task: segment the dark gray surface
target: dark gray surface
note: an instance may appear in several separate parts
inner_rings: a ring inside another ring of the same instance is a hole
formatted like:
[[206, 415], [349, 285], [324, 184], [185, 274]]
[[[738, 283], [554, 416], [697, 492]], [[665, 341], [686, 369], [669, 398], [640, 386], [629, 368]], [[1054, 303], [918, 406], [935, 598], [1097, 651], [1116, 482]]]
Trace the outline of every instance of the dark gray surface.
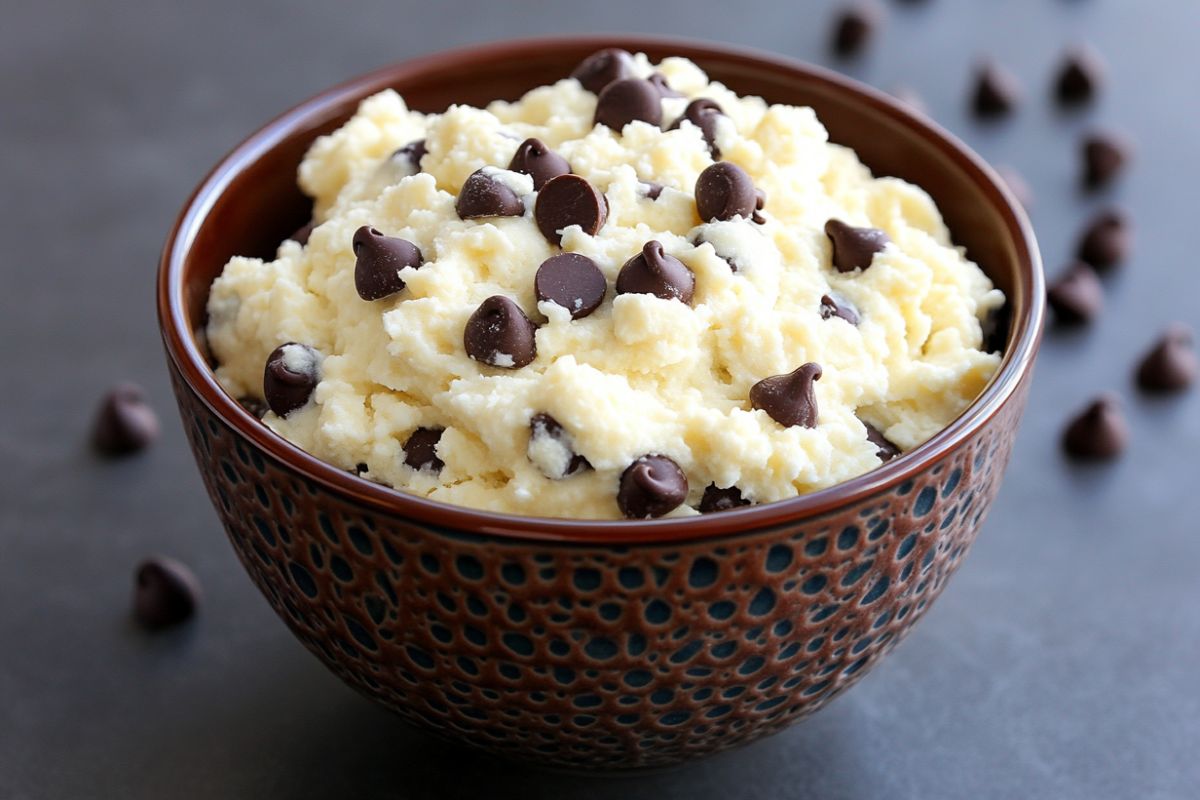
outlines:
[[[936, 0], [920, 4], [891, 3], [879, 46], [849, 72], [885, 87], [906, 83], [922, 92], [936, 116], [991, 158], [1023, 170], [1038, 193], [1033, 215], [1051, 274], [1063, 263], [1092, 201], [1076, 190], [1075, 136], [1096, 123], [1128, 132], [1138, 143], [1137, 165], [1113, 196], [1135, 211], [1139, 243], [1133, 262], [1112, 281], [1108, 311], [1092, 331], [1047, 338], [1028, 415], [1002, 496], [970, 558], [926, 620], [878, 670], [812, 720], [754, 747], [671, 773], [619, 781], [566, 777], [496, 764], [415, 734], [346, 689], [293, 640], [243, 574], [207, 502], [170, 399], [154, 317], [151, 286], [158, 249], [185, 195], [218, 157], [258, 124], [321, 88], [387, 61], [460, 43], [545, 32], [639, 30], [723, 39], [822, 62], [832, 2], [607, 2], [602, 4], [422, 2], [296, 4], [287, 2], [99, 3], [78, 1], [6, 6], [0, 26], [0, 172], [5, 288], [0, 294], [0, 465], [0, 798], [425, 797], [1175, 798], [1200, 794], [1200, 538], [1195, 456], [1200, 449], [1200, 394], [1152, 402], [1130, 388], [1130, 366], [1167, 319], [1200, 324], [1195, 250], [1200, 6], [1187, 0]], [[145, 554], [162, 551], [189, 561], [207, 586], [207, 602], [194, 625], [156, 638], [140, 634], [127, 619], [132, 565]], [[146, 384], [166, 426], [162, 443], [139, 458], [108, 464], [88, 454], [86, 436], [96, 397], [123, 377]], [[1091, 469], [1068, 466], [1056, 447], [1063, 416], [1104, 387], [1126, 397], [1135, 439], [1121, 463]], [[1048, 76], [1067, 42], [1094, 41], [1108, 60], [1112, 80], [1099, 106], [1081, 115], [1061, 116], [1046, 101]], [[1027, 98], [1015, 120], [982, 129], [963, 114], [968, 64], [983, 51], [993, 53], [1023, 78]]]

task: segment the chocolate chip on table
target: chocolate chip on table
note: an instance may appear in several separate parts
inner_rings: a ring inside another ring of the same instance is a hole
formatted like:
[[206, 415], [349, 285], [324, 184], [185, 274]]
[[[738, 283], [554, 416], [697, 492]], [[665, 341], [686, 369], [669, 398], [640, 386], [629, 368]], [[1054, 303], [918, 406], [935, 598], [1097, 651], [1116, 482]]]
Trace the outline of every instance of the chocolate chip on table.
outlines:
[[618, 506], [625, 517], [631, 519], [642, 519], [660, 517], [675, 509], [687, 499], [688, 483], [686, 476], [675, 461], [666, 456], [650, 454], [638, 458], [621, 475], [617, 498]]
[[855, 326], [859, 324], [860, 318], [853, 306], [846, 300], [827, 294], [820, 298], [820, 314], [822, 318], [827, 320], [836, 317], [840, 318]]
[[426, 143], [425, 139], [419, 139], [411, 142], [397, 149], [391, 154], [390, 159], [394, 161], [401, 161], [406, 162], [413, 174], [419, 172], [421, 168], [421, 161], [427, 153]]
[[310, 220], [309, 222], [299, 228], [288, 237], [302, 246], [307, 245], [312, 232], [315, 228], [316, 224], [314, 220]]
[[269, 409], [267, 405], [264, 401], [254, 397], [246, 396], [238, 399], [238, 403], [249, 413], [258, 419], [261, 420]]
[[832, 264], [840, 272], [850, 272], [856, 269], [866, 269], [870, 267], [875, 254], [884, 250], [891, 241], [889, 236], [881, 229], [853, 227], [837, 219], [831, 219], [826, 222], [825, 232], [832, 244]]
[[699, 507], [700, 513], [714, 513], [752, 505], [751, 501], [745, 499], [737, 485], [724, 488], [717, 487], [714, 483], [710, 483], [705, 489]]
[[594, 122], [608, 127], [619, 133], [628, 124], [634, 121], [642, 121], [658, 127], [662, 120], [661, 96], [658, 88], [648, 81], [637, 78], [625, 78], [609, 84], [599, 95], [595, 112]]
[[613, 82], [631, 77], [633, 73], [633, 57], [629, 52], [618, 48], [606, 48], [598, 51], [585, 58], [570, 75], [579, 81], [585, 89], [598, 95], [606, 87]]
[[660, 242], [653, 240], [644, 245], [641, 252], [628, 260], [619, 271], [615, 286], [617, 294], [650, 294], [665, 300], [677, 300], [690, 305], [694, 295], [695, 277], [691, 270], [679, 260], [665, 253]]
[[660, 183], [649, 181], [643, 181], [639, 183], [639, 189], [642, 189], [646, 197], [653, 201], [658, 199], [665, 187]]
[[687, 121], [696, 126], [700, 131], [713, 159], [719, 159], [720, 151], [715, 142], [716, 131], [719, 117], [724, 115], [723, 110], [715, 101], [707, 98], [699, 98], [690, 102], [680, 117], [675, 120], [667, 130], [674, 130], [679, 129], [683, 122]]
[[1023, 209], [1029, 209], [1033, 204], [1033, 193], [1028, 183], [1021, 174], [1012, 167], [1000, 166], [996, 170], [1001, 179]]
[[579, 225], [585, 235], [594, 236], [607, 220], [608, 205], [606, 197], [585, 179], [575, 174], [564, 174], [556, 177], [547, 182], [538, 193], [534, 211], [535, 222], [545, 238], [553, 244], [561, 244], [561, 231], [572, 225]]
[[550, 478], [556, 480], [569, 477], [583, 471], [591, 470], [592, 466], [584, 456], [574, 452], [571, 448], [571, 437], [562, 425], [551, 415], [544, 413], [537, 413], [530, 419], [530, 444], [543, 437], [550, 437], [571, 453], [563, 473], [559, 475], [546, 475]]
[[972, 107], [976, 116], [983, 118], [994, 118], [1007, 115], [1014, 110], [1020, 95], [1019, 87], [1014, 77], [991, 61], [985, 61], [978, 66], [975, 77], [976, 82], [972, 97]]
[[1128, 219], [1124, 213], [1114, 208], [1101, 212], [1089, 223], [1081, 237], [1078, 248], [1078, 257], [1098, 270], [1109, 268], [1125, 260], [1128, 254], [1132, 237], [1131, 226]]
[[387, 297], [403, 290], [405, 286], [399, 270], [408, 267], [419, 268], [424, 261], [421, 252], [415, 244], [402, 238], [386, 236], [372, 226], [362, 226], [355, 231], [352, 240], [352, 248], [356, 258], [354, 279], [357, 293], [363, 300], [371, 301]]
[[812, 429], [817, 426], [818, 410], [813, 383], [822, 377], [822, 367], [810, 361], [788, 374], [769, 377], [758, 382], [750, 389], [749, 396], [752, 407], [765, 412], [778, 423], [786, 427], [798, 426]]
[[1104, 292], [1103, 287], [1094, 269], [1085, 262], [1074, 262], [1047, 290], [1047, 300], [1060, 323], [1075, 325], [1088, 322], [1102, 311], [1104, 304]]
[[868, 441], [876, 447], [876, 455], [882, 462], [886, 462], [901, 454], [901, 449], [889, 440], [886, 437], [880, 430], [860, 418], [866, 429]]
[[516, 303], [506, 297], [497, 295], [487, 298], [468, 319], [464, 332], [464, 346], [468, 356], [477, 361], [496, 367], [514, 369], [526, 366], [536, 358], [535, 326]]
[[422, 427], [415, 430], [404, 443], [403, 448], [405, 455], [404, 463], [415, 470], [437, 473], [441, 471], [445, 463], [437, 456], [436, 448], [444, 432], [444, 428], [436, 427]]
[[752, 180], [746, 172], [733, 163], [721, 161], [713, 164], [701, 172], [695, 184], [695, 198], [697, 210], [702, 221], [707, 222], [728, 220], [738, 217], [750, 218], [758, 206], [758, 196]]
[[577, 253], [564, 253], [550, 257], [540, 265], [535, 276], [535, 290], [538, 300], [552, 302], [568, 310], [574, 320], [591, 315], [601, 304], [608, 288], [604, 275], [592, 259]]
[[144, 627], [152, 630], [161, 629], [181, 623], [193, 615], [200, 599], [201, 593], [199, 581], [189, 568], [177, 560], [161, 556], [148, 559], [139, 564], [135, 572], [133, 611], [135, 620]]
[[1137, 382], [1142, 389], [1152, 392], [1173, 392], [1185, 389], [1194, 383], [1200, 368], [1196, 352], [1193, 332], [1185, 325], [1177, 323], [1170, 326], [1140, 362], [1136, 374]]
[[1064, 106], [1077, 106], [1087, 103], [1093, 98], [1103, 79], [1103, 66], [1098, 56], [1089, 48], [1079, 48], [1071, 50], [1066, 54], [1060, 67], [1055, 82], [1054, 92], [1059, 103]]
[[283, 417], [306, 405], [320, 380], [319, 357], [314, 349], [306, 345], [290, 342], [279, 346], [269, 355], [264, 372], [263, 393], [267, 404], [276, 415]]
[[529, 138], [520, 144], [508, 166], [508, 170], [532, 176], [535, 190], [540, 190], [550, 179], [572, 172], [567, 160], [553, 151], [540, 140], [536, 138]]
[[1083, 181], [1085, 188], [1094, 190], [1106, 187], [1122, 172], [1129, 159], [1129, 147], [1124, 141], [1114, 135], [1103, 133], [1095, 133], [1085, 138], [1082, 145]]
[[1123, 452], [1129, 437], [1129, 430], [1118, 401], [1113, 395], [1105, 394], [1096, 399], [1078, 416], [1071, 420], [1064, 431], [1062, 445], [1065, 451], [1074, 458], [1085, 460], [1104, 460], [1113, 458]]
[[92, 428], [92, 442], [94, 449], [105, 455], [113, 456], [130, 454], [141, 450], [153, 443], [158, 437], [160, 428], [157, 416], [146, 400], [145, 394], [141, 387], [131, 383], [122, 383], [111, 389], [103, 398]]
[[671, 87], [665, 76], [658, 72], [651, 74], [647, 80], [657, 89], [663, 98], [681, 98], [685, 96]]
[[455, 209], [461, 219], [472, 219], [502, 216], [523, 216], [524, 206], [520, 197], [509, 187], [486, 172], [487, 168], [481, 168], [470, 175], [464, 183], [456, 200]]
[[834, 52], [839, 56], [846, 57], [858, 54], [868, 42], [876, 29], [880, 15], [877, 7], [871, 4], [859, 3], [843, 9], [835, 20], [831, 45]]

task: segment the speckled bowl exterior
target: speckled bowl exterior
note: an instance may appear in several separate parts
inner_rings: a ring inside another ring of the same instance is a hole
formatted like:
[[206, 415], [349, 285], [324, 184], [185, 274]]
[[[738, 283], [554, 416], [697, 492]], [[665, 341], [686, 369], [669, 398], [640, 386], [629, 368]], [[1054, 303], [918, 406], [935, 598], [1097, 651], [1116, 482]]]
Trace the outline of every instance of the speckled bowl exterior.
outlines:
[[[999, 487], [1026, 398], [1042, 317], [1042, 272], [1028, 222], [988, 168], [951, 137], [877, 92], [796, 62], [694, 42], [612, 37], [547, 39], [482, 46], [405, 62], [340, 86], [281, 116], [232, 152], [196, 191], [168, 240], [158, 280], [160, 316], [175, 393], [204, 482], [238, 555], [259, 589], [300, 640], [344, 681], [411, 722], [464, 744], [561, 767], [614, 770], [670, 765], [749, 742], [811, 714], [863, 676], [922, 617], [968, 550]], [[208, 286], [231, 254], [270, 254], [278, 240], [305, 221], [307, 210], [294, 184], [295, 168], [308, 142], [346, 120], [359, 99], [390, 85], [421, 110], [506, 97], [566, 74], [582, 57], [604, 45], [692, 58], [737, 91], [815, 107], [836, 140], [854, 147], [876, 172], [903, 176], [926, 187], [944, 210], [955, 237], [1009, 295], [1011, 316], [1004, 365], [969, 411], [931, 441], [861, 478], [795, 500], [683, 520], [589, 522], [524, 518], [452, 507], [395, 492], [322, 463], [274, 435], [219, 388], [206, 361], [202, 331]]]

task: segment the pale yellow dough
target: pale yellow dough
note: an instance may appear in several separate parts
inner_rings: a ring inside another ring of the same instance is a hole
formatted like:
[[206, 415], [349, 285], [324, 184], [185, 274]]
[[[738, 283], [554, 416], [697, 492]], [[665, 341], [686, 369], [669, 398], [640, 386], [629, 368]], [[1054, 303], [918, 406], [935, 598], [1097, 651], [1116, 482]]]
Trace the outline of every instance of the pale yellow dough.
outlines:
[[[269, 413], [263, 422], [299, 447], [345, 470], [365, 462], [368, 479], [449, 503], [517, 514], [581, 518], [618, 518], [616, 492], [621, 472], [641, 454], [666, 454], [686, 471], [691, 497], [671, 514], [690, 515], [707, 485], [738, 486], [746, 498], [768, 503], [836, 484], [880, 465], [860, 417], [907, 451], [945, 427], [975, 398], [997, 368], [999, 356], [981, 351], [981, 319], [1005, 301], [981, 270], [953, 246], [938, 210], [924, 190], [899, 180], [873, 177], [852, 151], [830, 143], [813, 111], [737, 96], [685, 59], [666, 59], [657, 67], [686, 99], [663, 99], [665, 128], [693, 97], [713, 97], [727, 114], [716, 136], [723, 158], [741, 166], [768, 197], [763, 226], [742, 219], [701, 225], [692, 186], [712, 160], [698, 129], [688, 123], [673, 132], [636, 121], [620, 132], [591, 124], [597, 98], [570, 77], [485, 109], [456, 106], [439, 115], [415, 113], [391, 90], [366, 99], [346, 126], [314, 143], [299, 170], [299, 184], [314, 200], [316, 226], [306, 247], [286, 240], [273, 261], [234, 257], [212, 286], [208, 338], [223, 386], [235, 397], [262, 397], [263, 367], [270, 351], [286, 341], [308, 344], [322, 354], [321, 380], [309, 405], [283, 419]], [[609, 280], [609, 295], [598, 311], [578, 321], [556, 305], [536, 302], [532, 279], [541, 262], [557, 252], [534, 226], [532, 181], [526, 176], [501, 172], [526, 203], [526, 216], [460, 221], [453, 204], [466, 176], [483, 166], [506, 167], [521, 139], [539, 137], [608, 197], [609, 217], [595, 238], [568, 228], [561, 249], [592, 257]], [[468, 358], [463, 349], [463, 325], [482, 300], [496, 293], [511, 297], [538, 324], [536, 361], [516, 371], [489, 367]], [[356, 294], [351, 239], [358, 226], [369, 225], [416, 243], [428, 263], [403, 272], [406, 290], [369, 303]], [[693, 307], [643, 294], [613, 297], [612, 286], [621, 265], [654, 238], [697, 276]], [[812, 361], [821, 364], [817, 428], [784, 428], [748, 403], [752, 384]], [[866, 270], [843, 274], [833, 269], [824, 224], [832, 217], [885, 230], [894, 242]], [[546, 462], [564, 463], [570, 453], [530, 439], [530, 417], [542, 411], [558, 420], [594, 469], [555, 481], [543, 473]], [[401, 444], [421, 426], [446, 428], [438, 447], [441, 474], [406, 467]], [[862, 317], [860, 326], [819, 316], [820, 297], [831, 292], [850, 301]], [[416, 175], [388, 158], [396, 148], [423, 137], [429, 149]], [[667, 186], [656, 202], [644, 197], [644, 180]], [[636, 68], [645, 77], [653, 66], [638, 54]], [[735, 274], [713, 250], [740, 264]]]

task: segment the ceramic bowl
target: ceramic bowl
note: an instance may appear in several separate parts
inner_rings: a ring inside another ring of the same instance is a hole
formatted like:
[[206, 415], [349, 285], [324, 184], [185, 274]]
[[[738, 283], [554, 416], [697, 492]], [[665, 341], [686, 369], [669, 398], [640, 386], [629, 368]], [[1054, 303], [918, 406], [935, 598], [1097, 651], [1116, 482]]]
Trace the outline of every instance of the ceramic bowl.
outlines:
[[[712, 44], [643, 37], [563, 37], [482, 45], [418, 58], [352, 80], [297, 106], [252, 135], [219, 164], [195, 191], [170, 233], [159, 272], [158, 305], [171, 376], [188, 437], [209, 494], [243, 565], [279, 616], [314, 654], [347, 683], [415, 725], [486, 751], [563, 767], [616, 770], [672, 764], [749, 742], [811, 715], [866, 674], [926, 612], [972, 544], [1000, 484], [1025, 402], [1044, 312], [1041, 266], [1028, 221], [989, 167], [950, 135], [880, 92], [817, 68], [775, 56]], [[210, 283], [233, 254], [271, 256], [280, 240], [308, 220], [309, 204], [295, 186], [296, 167], [312, 139], [341, 125], [364, 97], [391, 86], [417, 110], [437, 111], [454, 102], [485, 104], [560, 78], [594, 50], [611, 45], [662, 57], [685, 55], [737, 92], [814, 108], [836, 142], [853, 147], [876, 173], [899, 176], [925, 187], [943, 211], [954, 238], [1008, 295], [1011, 312], [1004, 361], [983, 394], [949, 427], [921, 446], [860, 478], [793, 500], [690, 519], [592, 522], [510, 516], [445, 505], [378, 486], [314, 458], [275, 435], [219, 388], [200, 337]]]

